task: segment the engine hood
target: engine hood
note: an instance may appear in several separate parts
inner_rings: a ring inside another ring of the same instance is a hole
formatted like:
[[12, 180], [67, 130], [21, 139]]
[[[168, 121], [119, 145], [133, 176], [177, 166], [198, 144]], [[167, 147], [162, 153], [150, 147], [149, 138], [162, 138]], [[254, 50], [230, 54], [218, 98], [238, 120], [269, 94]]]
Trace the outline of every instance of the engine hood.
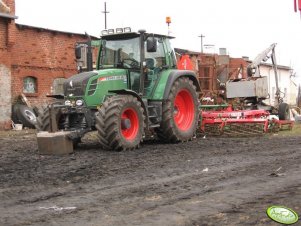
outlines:
[[90, 78], [98, 74], [97, 72], [93, 71], [89, 72], [85, 72], [74, 75], [67, 79], [66, 80], [64, 83], [64, 92], [65, 96], [82, 96], [84, 95], [87, 84]]

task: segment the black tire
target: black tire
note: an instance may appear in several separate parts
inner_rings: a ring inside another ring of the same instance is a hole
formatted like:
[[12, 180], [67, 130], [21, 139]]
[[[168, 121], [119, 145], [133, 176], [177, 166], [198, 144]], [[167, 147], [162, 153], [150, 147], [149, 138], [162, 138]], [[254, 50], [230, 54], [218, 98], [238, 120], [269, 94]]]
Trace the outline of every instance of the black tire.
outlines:
[[[163, 140], [167, 142], [182, 142], [190, 140], [195, 136], [196, 131], [199, 119], [199, 103], [196, 88], [191, 80], [187, 78], [178, 78], [174, 83], [171, 89], [169, 94], [168, 99], [163, 105], [162, 121], [159, 128], [156, 131], [159, 139]], [[183, 100], [180, 107], [178, 105], [178, 101], [179, 95]], [[179, 120], [180, 113], [182, 116]], [[184, 114], [189, 113], [186, 115]]]
[[144, 123], [145, 118], [141, 104], [136, 97], [129, 95], [115, 95], [106, 100], [96, 114], [96, 128], [98, 131], [99, 140], [101, 145], [104, 149], [119, 151], [124, 150], [132, 150], [138, 148], [143, 139], [144, 133], [145, 121]]
[[[39, 131], [49, 131], [50, 129], [50, 108], [48, 105], [47, 107], [43, 109], [43, 110], [39, 115], [37, 118], [36, 129]], [[63, 129], [61, 121], [62, 121], [61, 117], [61, 113], [59, 109], [55, 109], [56, 118], [58, 125], [59, 128], [57, 129]]]
[[281, 103], [279, 106], [278, 115], [280, 120], [290, 120], [290, 109], [288, 104], [286, 103]]
[[20, 104], [15, 108], [17, 108], [16, 111], [18, 120], [22, 123], [24, 127], [33, 128], [35, 128], [35, 126], [37, 123], [37, 118], [32, 108], [30, 108], [25, 105]]

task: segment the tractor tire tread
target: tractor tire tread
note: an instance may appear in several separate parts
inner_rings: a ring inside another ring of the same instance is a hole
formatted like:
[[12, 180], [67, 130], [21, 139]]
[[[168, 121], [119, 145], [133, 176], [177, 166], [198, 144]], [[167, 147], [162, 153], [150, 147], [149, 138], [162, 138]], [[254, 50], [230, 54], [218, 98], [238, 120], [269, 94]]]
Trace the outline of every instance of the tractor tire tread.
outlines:
[[[176, 80], [173, 85], [171, 89], [169, 94], [168, 99], [163, 105], [162, 120], [160, 127], [156, 129], [157, 137], [161, 140], [174, 143], [179, 142], [185, 142], [191, 140], [195, 134], [198, 122], [198, 116], [199, 112], [198, 101], [197, 95], [196, 88], [191, 80], [183, 77]], [[181, 133], [175, 124], [173, 118], [173, 110], [172, 112], [173, 107], [172, 105], [174, 100], [177, 92], [183, 87], [189, 90], [193, 97], [196, 109], [195, 110], [195, 116], [193, 124], [189, 133], [189, 135], [185, 135]]]
[[[102, 147], [107, 150], [113, 150], [117, 151], [124, 150], [130, 150], [138, 148], [143, 139], [144, 132], [145, 126], [145, 118], [143, 109], [140, 103], [137, 98], [131, 95], [117, 95], [109, 98], [105, 101], [98, 111], [95, 116], [96, 120], [96, 128], [98, 131], [98, 135], [99, 141]], [[138, 110], [140, 115], [139, 122], [142, 127], [143, 128], [139, 128], [139, 140], [135, 140], [135, 142], [131, 143], [127, 143], [123, 141], [122, 136], [119, 130], [120, 125], [119, 124], [119, 120], [120, 114], [123, 108], [127, 104], [131, 104]]]

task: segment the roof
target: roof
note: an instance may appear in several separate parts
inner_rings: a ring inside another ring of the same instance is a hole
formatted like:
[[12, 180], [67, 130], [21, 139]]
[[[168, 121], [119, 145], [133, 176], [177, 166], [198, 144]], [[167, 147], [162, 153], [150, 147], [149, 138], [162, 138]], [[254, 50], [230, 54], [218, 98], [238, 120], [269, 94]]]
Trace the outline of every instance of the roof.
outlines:
[[201, 52], [191, 51], [186, 49], [176, 48], [175, 47], [175, 52], [181, 54], [182, 56], [182, 54], [197, 55], [201, 54]]
[[[87, 34], [76, 33], [64, 31], [62, 31], [51, 29], [46, 28], [38, 27], [27, 25], [20, 24], [16, 24], [17, 27], [21, 29], [32, 29], [42, 32], [40, 31], [44, 31], [48, 32], [64, 34], [69, 35], [87, 36]], [[90, 36], [91, 38], [95, 40], [95, 39], [99, 39], [99, 38], [94, 36]]]
[[0, 11], [0, 17], [10, 19], [17, 19], [18, 17], [17, 16], [5, 13], [1, 13]]
[[[278, 70], [279, 69], [288, 70], [292, 70], [292, 68], [288, 66], [281, 65], [277, 65]], [[265, 63], [264, 62], [260, 63], [260, 67], [261, 66], [273, 67], [273, 64], [269, 63]]]

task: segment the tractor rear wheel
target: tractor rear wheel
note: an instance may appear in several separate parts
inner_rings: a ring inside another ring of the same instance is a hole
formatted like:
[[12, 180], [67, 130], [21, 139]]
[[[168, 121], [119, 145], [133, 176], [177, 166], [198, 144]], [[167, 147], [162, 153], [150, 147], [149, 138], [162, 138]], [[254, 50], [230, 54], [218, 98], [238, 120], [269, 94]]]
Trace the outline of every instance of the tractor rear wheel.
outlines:
[[141, 104], [136, 97], [129, 95], [115, 95], [104, 102], [100, 109], [96, 114], [96, 127], [98, 131], [99, 139], [101, 145], [104, 149], [117, 150], [115, 151], [125, 150], [129, 150], [138, 148], [143, 139], [145, 123], [144, 122], [145, 117], [143, 113], [144, 112]]
[[174, 83], [170, 91], [168, 99], [163, 105], [162, 121], [160, 127], [157, 131], [157, 134], [160, 139], [170, 142], [188, 141], [188, 140], [192, 139], [195, 134], [197, 127], [198, 123], [199, 111], [199, 103], [196, 88], [191, 80], [187, 78], [178, 78]]

